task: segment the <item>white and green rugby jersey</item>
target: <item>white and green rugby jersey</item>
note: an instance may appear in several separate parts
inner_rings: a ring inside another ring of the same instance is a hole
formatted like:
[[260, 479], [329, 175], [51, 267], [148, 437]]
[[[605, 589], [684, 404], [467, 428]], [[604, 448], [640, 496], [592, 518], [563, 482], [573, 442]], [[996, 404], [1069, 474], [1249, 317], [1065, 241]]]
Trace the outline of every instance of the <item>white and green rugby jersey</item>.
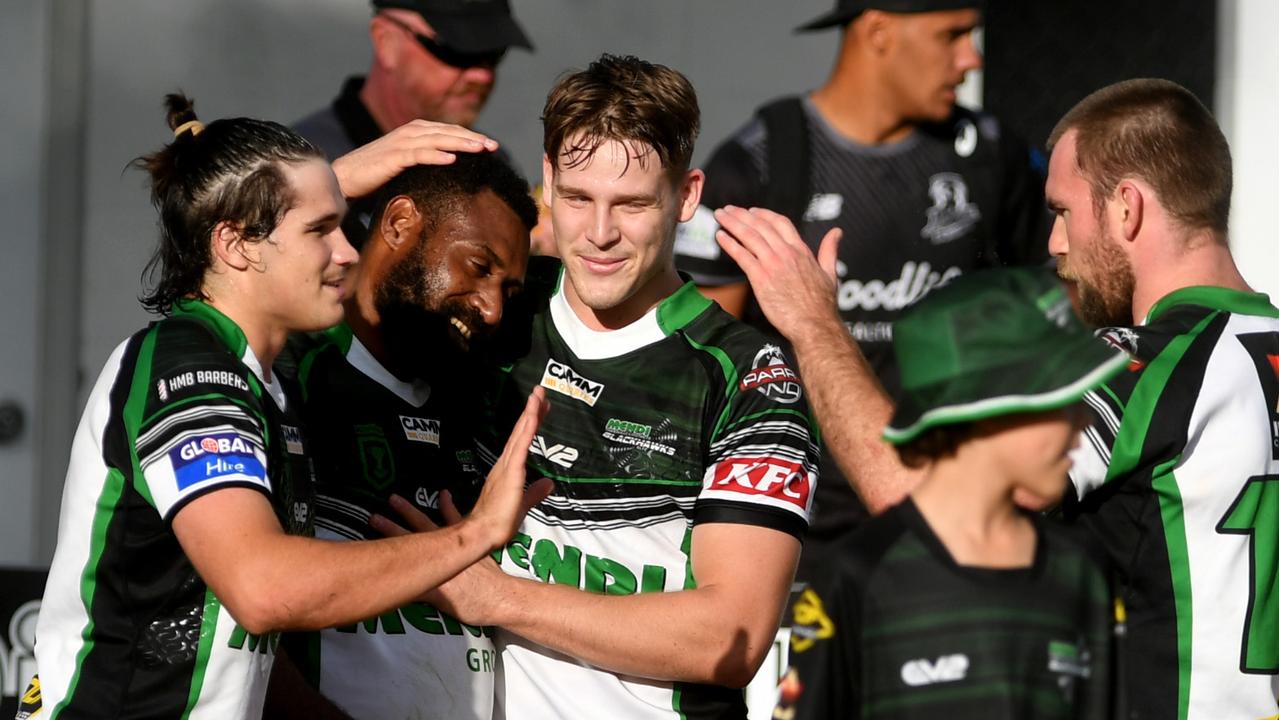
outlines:
[[[576, 587], [598, 593], [670, 592], [695, 587], [690, 565], [691, 530], [697, 523], [735, 523], [763, 526], [801, 538], [807, 527], [818, 457], [814, 426], [795, 372], [787, 365], [781, 350], [707, 300], [689, 282], [633, 325], [607, 333], [590, 330], [577, 318], [558, 289], [558, 265], [549, 277], [540, 277], [531, 266], [524, 301], [531, 305], [532, 322], [518, 325], [530, 334], [518, 340], [517, 361], [502, 370], [493, 403], [499, 427], [510, 428], [534, 386], [545, 387], [552, 407], [532, 443], [528, 477], [548, 476], [556, 481], [552, 496], [530, 511], [516, 536], [500, 554], [500, 567], [515, 576]], [[725, 688], [624, 677], [589, 666], [499, 629], [496, 637], [501, 654], [495, 715], [511, 718], [608, 718], [746, 717], [742, 692]], [[660, 628], [618, 628], [619, 633], [662, 632]], [[751, 563], [750, 548], [742, 548], [741, 563]]]
[[[471, 414], [476, 406], [475, 386], [464, 381], [461, 370], [442, 369], [430, 382], [400, 380], [378, 362], [345, 323], [321, 335], [293, 338], [286, 359], [295, 362], [303, 400], [301, 409], [316, 466], [316, 537], [341, 541], [381, 537], [367, 525], [372, 512], [398, 518], [387, 502], [396, 493], [436, 520], [440, 491], [448, 489], [462, 508], [483, 482], [475, 467]], [[290, 634], [284, 639], [292, 660], [321, 692], [357, 720], [488, 720], [491, 715], [495, 655], [491, 628], [465, 625], [425, 603], [413, 603], [371, 619], [315, 633]]]
[[1102, 336], [1135, 356], [1131, 368], [1085, 398], [1095, 415], [1076, 454], [1071, 476], [1078, 499], [1068, 498], [1065, 513], [1085, 525], [1102, 541], [1119, 572], [1119, 590], [1128, 611], [1127, 634], [1121, 652], [1121, 686], [1131, 717], [1175, 720], [1276, 717], [1279, 662], [1279, 314], [1265, 296], [1209, 287], [1192, 287], [1176, 291], [1155, 304], [1142, 326], [1107, 330]]
[[182, 718], [219, 720], [260, 717], [277, 636], [251, 636], [234, 620], [197, 574], [171, 530], [172, 518], [188, 503], [208, 493], [231, 487], [250, 488], [268, 495], [283, 526], [296, 535], [312, 532], [310, 463], [299, 424], [288, 414], [282, 385], [262, 382], [262, 369], [238, 326], [215, 309], [197, 301], [182, 301], [167, 318], [135, 334], [114, 350], [91, 393], [73, 444], [60, 515], [58, 541], [39, 615], [35, 652], [45, 718]]

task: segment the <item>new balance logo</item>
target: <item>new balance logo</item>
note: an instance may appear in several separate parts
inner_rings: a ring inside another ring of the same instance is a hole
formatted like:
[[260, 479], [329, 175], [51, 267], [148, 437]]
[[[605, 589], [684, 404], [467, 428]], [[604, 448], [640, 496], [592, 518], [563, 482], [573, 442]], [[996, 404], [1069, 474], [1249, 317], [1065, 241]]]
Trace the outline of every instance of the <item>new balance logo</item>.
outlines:
[[940, 657], [934, 662], [927, 659], [919, 659], [907, 661], [902, 667], [900, 672], [902, 680], [908, 685], [913, 687], [961, 680], [965, 678], [969, 663], [967, 656], [963, 654], [953, 654]]
[[541, 435], [535, 435], [529, 450], [531, 454], [542, 456], [549, 461], [567, 469], [572, 467], [579, 456], [579, 451], [574, 448], [560, 444], [548, 444]]

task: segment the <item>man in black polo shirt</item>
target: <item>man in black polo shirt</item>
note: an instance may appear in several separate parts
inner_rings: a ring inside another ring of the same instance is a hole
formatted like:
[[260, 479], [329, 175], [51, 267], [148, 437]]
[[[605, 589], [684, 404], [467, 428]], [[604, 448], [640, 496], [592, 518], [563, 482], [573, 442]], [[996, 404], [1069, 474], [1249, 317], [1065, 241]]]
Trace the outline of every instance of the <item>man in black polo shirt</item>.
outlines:
[[[348, 77], [334, 103], [299, 120], [294, 128], [333, 159], [369, 143], [405, 123], [421, 120], [472, 127], [494, 86], [498, 64], [510, 47], [533, 47], [514, 17], [507, 0], [373, 0], [374, 15], [369, 24], [373, 58], [367, 75]], [[353, 203], [344, 230], [357, 248], [367, 232], [367, 201]]]
[[[825, 84], [811, 93], [772, 102], [714, 152], [706, 168], [706, 187], [698, 214], [681, 228], [676, 247], [678, 265], [727, 310], [756, 325], [767, 326], [741, 270], [715, 243], [712, 210], [726, 205], [769, 208], [790, 217], [812, 249], [831, 228], [842, 228], [845, 239], [839, 249], [838, 304], [843, 321], [890, 395], [898, 384], [892, 349], [892, 325], [901, 312], [935, 287], [959, 275], [991, 266], [1040, 264], [1047, 259], [1048, 216], [1043, 205], [1042, 159], [991, 116], [955, 106], [955, 91], [967, 72], [982, 65], [971, 34], [981, 17], [978, 0], [839, 0], [834, 10], [799, 28], [803, 31], [839, 27], [844, 36], [835, 66]], [[811, 560], [864, 519], [866, 511], [830, 455], [826, 453], [810, 529], [797, 577], [808, 580]], [[862, 497], [873, 513], [897, 498]]]

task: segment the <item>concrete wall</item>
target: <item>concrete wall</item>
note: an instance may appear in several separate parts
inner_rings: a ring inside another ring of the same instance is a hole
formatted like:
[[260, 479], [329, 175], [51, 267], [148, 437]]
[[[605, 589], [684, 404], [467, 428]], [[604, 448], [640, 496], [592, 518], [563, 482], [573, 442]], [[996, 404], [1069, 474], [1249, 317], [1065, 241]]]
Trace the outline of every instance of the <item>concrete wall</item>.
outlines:
[[1279, 298], [1279, 252], [1276, 248], [1276, 217], [1269, 213], [1275, 207], [1276, 169], [1279, 165], [1279, 135], [1274, 128], [1279, 115], [1279, 47], [1275, 36], [1279, 23], [1279, 4], [1266, 0], [1219, 0], [1220, 33], [1216, 113], [1232, 149], [1234, 168], [1234, 189], [1231, 218], [1231, 245], [1244, 276], [1254, 288], [1271, 296], [1273, 303]]

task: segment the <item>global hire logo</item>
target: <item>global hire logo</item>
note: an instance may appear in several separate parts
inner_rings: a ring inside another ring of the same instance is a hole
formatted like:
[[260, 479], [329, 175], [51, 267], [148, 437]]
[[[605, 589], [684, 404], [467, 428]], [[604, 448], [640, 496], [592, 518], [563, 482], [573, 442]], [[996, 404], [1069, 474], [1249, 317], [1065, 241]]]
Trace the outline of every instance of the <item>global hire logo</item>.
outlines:
[[965, 654], [953, 654], [939, 657], [934, 661], [923, 659], [910, 660], [903, 664], [900, 673], [902, 680], [908, 685], [914, 687], [942, 683], [959, 681], [965, 678], [969, 665], [969, 660]]
[[422, 442], [439, 446], [441, 424], [439, 420], [399, 415], [400, 421], [406, 437], [409, 441]]
[[594, 406], [605, 388], [605, 384], [593, 381], [578, 374], [570, 366], [549, 358], [540, 385], [585, 403], [589, 406]]

